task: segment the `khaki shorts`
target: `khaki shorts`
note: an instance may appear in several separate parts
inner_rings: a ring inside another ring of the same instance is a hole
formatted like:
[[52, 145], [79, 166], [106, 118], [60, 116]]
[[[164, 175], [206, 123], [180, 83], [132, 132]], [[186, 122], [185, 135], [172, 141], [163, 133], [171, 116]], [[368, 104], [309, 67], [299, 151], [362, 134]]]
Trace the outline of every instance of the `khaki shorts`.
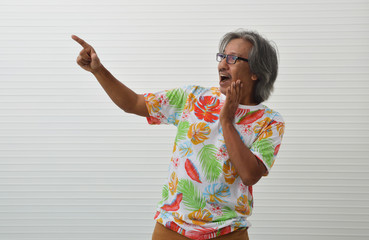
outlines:
[[[154, 231], [152, 236], [152, 240], [187, 240], [190, 239], [180, 234], [165, 227], [161, 224], [157, 222], [155, 226]], [[243, 230], [238, 230], [212, 239], [216, 240], [249, 240], [247, 229], [241, 229]]]

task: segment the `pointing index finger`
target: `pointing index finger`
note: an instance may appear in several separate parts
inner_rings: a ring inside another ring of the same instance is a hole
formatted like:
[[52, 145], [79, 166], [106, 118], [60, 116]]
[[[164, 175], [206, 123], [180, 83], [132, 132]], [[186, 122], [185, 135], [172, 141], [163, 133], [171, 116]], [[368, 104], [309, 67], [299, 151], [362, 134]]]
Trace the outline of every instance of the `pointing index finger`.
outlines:
[[75, 35], [72, 35], [72, 39], [79, 43], [83, 48], [86, 48], [90, 46], [88, 43], [87, 43], [82, 39]]

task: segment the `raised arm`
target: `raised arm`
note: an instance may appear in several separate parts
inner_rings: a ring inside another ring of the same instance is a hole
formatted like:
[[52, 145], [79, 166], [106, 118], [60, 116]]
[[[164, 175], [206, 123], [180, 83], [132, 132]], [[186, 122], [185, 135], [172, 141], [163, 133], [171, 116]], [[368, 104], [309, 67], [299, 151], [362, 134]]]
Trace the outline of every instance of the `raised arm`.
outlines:
[[87, 43], [82, 39], [72, 34], [72, 39], [79, 43], [83, 48], [78, 57], [77, 58], [77, 64], [81, 66], [85, 70], [91, 72], [96, 78], [105, 91], [116, 105], [126, 112], [135, 114], [141, 116], [148, 117], [149, 115], [148, 111], [146, 107], [144, 96], [140, 94], [137, 94], [114, 77], [101, 63], [95, 51], [92, 46]]
[[267, 171], [266, 167], [261, 162], [242, 141], [233, 124], [234, 120], [235, 113], [239, 104], [240, 100], [240, 93], [242, 90], [242, 85], [239, 80], [232, 83], [230, 87], [227, 90], [225, 103], [221, 111], [220, 116], [220, 122], [222, 126], [224, 139], [230, 159], [241, 179], [246, 186], [250, 186], [256, 184], [260, 179]]

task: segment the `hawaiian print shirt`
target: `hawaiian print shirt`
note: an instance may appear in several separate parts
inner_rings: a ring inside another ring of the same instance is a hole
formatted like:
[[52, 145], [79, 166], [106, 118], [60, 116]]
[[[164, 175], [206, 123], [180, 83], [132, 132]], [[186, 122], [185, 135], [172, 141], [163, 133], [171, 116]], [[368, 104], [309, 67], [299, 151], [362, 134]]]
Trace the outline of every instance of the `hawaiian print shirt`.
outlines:
[[[169, 168], [169, 175], [162, 189], [162, 200], [159, 202], [155, 219], [165, 226], [191, 239], [209, 239], [226, 234], [241, 228], [246, 228], [250, 226], [247, 217], [251, 215], [253, 204], [252, 186], [245, 186], [242, 182], [230, 160], [228, 155], [219, 120], [220, 111], [225, 101], [225, 96], [219, 92], [219, 88], [205, 88], [197, 86], [187, 86], [185, 87], [154, 93], [145, 94], [146, 105], [150, 115], [147, 119], [149, 124], [174, 124], [177, 128], [177, 132], [174, 142], [173, 152]], [[255, 106], [240, 105], [236, 112], [234, 125], [244, 143], [253, 153], [257, 158], [263, 162], [269, 172], [273, 165], [279, 149], [284, 131], [284, 122], [282, 117], [279, 113], [260, 104]]]

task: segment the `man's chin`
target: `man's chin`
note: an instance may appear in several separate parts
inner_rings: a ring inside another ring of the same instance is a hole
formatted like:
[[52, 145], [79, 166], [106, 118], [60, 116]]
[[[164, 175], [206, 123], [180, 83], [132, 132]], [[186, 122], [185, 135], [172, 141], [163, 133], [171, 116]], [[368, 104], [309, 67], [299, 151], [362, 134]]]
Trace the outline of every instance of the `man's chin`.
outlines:
[[220, 86], [219, 88], [220, 92], [224, 95], [226, 95], [226, 92], [227, 88]]
[[228, 88], [231, 84], [231, 80], [226, 80], [228, 81], [223, 81], [219, 82], [219, 84], [220, 88], [219, 88], [221, 93], [225, 95], [226, 95], [226, 92]]

